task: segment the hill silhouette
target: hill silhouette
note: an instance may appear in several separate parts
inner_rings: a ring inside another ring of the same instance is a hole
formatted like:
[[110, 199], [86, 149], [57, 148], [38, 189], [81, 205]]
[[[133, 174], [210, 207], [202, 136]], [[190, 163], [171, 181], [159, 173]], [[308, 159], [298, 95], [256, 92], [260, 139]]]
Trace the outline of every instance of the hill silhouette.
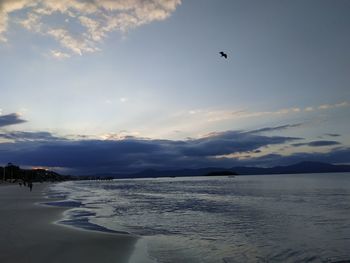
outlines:
[[243, 166], [228, 168], [228, 169], [216, 167], [212, 167], [193, 169], [162, 170], [151, 169], [147, 169], [140, 172], [128, 174], [117, 173], [101, 174], [90, 175], [90, 177], [129, 178], [147, 178], [170, 177], [202, 176], [238, 175], [252, 175], [275, 174], [291, 174], [314, 173], [325, 173], [350, 172], [350, 165], [338, 165], [320, 162], [310, 162], [306, 161], [291, 165], [283, 166], [278, 166], [266, 168], [262, 167], [249, 167]]

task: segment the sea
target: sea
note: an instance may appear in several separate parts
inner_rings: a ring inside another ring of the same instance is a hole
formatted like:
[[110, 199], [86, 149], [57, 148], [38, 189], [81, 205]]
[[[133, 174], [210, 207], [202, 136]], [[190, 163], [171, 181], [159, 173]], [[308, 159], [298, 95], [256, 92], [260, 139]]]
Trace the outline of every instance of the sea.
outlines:
[[47, 196], [61, 199], [50, 204], [69, 207], [57, 223], [84, 229], [120, 233], [128, 233], [139, 237], [135, 247], [135, 252], [130, 259], [130, 263], [205, 262], [211, 263], [252, 262], [338, 262], [350, 260], [350, 173], [274, 175], [195, 177], [138, 179], [121, 179], [109, 181], [72, 181], [59, 183], [51, 186]]

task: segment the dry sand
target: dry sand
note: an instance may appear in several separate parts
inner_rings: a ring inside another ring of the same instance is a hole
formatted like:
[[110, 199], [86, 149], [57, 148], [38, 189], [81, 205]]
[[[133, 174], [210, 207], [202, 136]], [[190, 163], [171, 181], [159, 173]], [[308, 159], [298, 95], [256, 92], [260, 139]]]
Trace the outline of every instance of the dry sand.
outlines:
[[134, 249], [136, 238], [130, 235], [114, 234], [91, 231], [78, 230], [73, 228], [60, 225], [53, 223], [59, 219], [65, 209], [63, 208], [39, 205], [36, 203], [48, 201], [43, 195], [43, 191], [47, 186], [44, 184], [35, 184], [32, 192], [26, 187], [20, 187], [17, 185], [0, 185], [0, 263], [77, 263], [81, 262], [86, 263], [112, 263], [127, 262]]

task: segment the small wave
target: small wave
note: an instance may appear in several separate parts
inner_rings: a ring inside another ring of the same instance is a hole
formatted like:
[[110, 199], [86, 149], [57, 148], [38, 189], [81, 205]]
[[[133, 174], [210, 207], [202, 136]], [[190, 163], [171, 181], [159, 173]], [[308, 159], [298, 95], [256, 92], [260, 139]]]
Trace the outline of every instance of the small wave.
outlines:
[[112, 230], [107, 228], [90, 222], [88, 218], [84, 217], [79, 218], [77, 217], [75, 218], [62, 220], [57, 223], [61, 224], [66, 225], [81, 229], [86, 230], [102, 232], [108, 233], [125, 234], [131, 234], [125, 231], [120, 231]]
[[60, 207], [74, 208], [77, 207], [81, 207], [82, 205], [82, 203], [77, 201], [67, 200], [63, 200], [65, 201], [60, 201], [46, 202], [42, 204], [53, 206]]

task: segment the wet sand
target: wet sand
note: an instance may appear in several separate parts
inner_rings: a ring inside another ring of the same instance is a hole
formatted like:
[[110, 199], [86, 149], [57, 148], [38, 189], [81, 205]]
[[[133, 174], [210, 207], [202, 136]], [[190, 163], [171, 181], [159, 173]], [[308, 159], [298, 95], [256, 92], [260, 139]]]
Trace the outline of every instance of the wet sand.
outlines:
[[53, 222], [61, 218], [62, 214], [66, 209], [64, 208], [39, 205], [40, 202], [46, 202], [49, 200], [44, 198], [43, 191], [47, 185], [43, 184], [35, 184], [31, 193], [27, 187], [20, 187], [17, 185], [0, 185], [0, 262], [3, 263], [68, 263], [72, 262], [97, 263], [119, 263], [127, 262], [134, 249], [136, 238], [130, 235], [107, 233], [92, 231], [86, 231], [60, 225]]

